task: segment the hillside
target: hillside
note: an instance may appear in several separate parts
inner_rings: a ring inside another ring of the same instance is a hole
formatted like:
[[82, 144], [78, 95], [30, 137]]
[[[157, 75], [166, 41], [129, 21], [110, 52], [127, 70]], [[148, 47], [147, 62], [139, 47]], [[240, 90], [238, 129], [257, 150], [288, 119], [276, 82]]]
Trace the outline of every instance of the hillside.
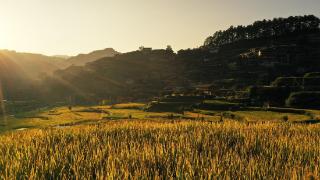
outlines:
[[7, 70], [13, 69], [21, 71], [19, 73], [32, 79], [38, 79], [40, 75], [45, 74], [50, 74], [59, 69], [59, 64], [63, 63], [64, 59], [56, 57], [52, 57], [39, 54], [28, 53], [24, 53], [12, 51], [4, 50], [0, 50], [0, 60], [8, 65]]
[[41, 54], [27, 53], [5, 50], [0, 50], [0, 78], [1, 88], [4, 94], [4, 99], [13, 100], [39, 100], [44, 99], [48, 94], [41, 88], [40, 83], [44, 78], [48, 76], [52, 76], [54, 72], [60, 69], [66, 68], [74, 64], [81, 64], [95, 60], [105, 57], [113, 56], [118, 53], [111, 49], [104, 49], [106, 50], [95, 51], [91, 53], [87, 54], [82, 54], [74, 57], [62, 56], [46, 56]]
[[12, 51], [4, 50], [0, 50], [0, 81], [1, 91], [5, 100], [32, 100], [38, 98], [40, 89], [38, 85], [44, 75], [51, 74], [58, 69], [57, 63], [63, 62], [63, 59], [41, 55], [42, 54], [23, 53]]
[[[304, 18], [294, 17], [298, 21], [293, 25], [302, 24], [313, 24], [309, 26], [305, 27], [303, 31], [293, 31], [287, 34], [279, 34], [272, 36], [265, 36], [255, 35], [251, 38], [238, 39], [233, 41], [227, 40], [220, 44], [204, 42], [204, 46], [194, 49], [181, 50], [176, 54], [169, 49], [165, 50], [152, 50], [147, 48], [142, 50], [118, 55], [114, 57], [104, 58], [81, 67], [77, 66], [72, 66], [64, 70], [56, 72], [53, 79], [49, 80], [51, 89], [61, 89], [57, 96], [66, 98], [72, 96], [84, 100], [80, 96], [86, 97], [96, 102], [106, 99], [121, 99], [123, 100], [151, 98], [163, 94], [178, 93], [183, 94], [192, 93], [196, 93], [199, 86], [204, 85], [210, 85], [209, 93], [217, 96], [226, 97], [246, 90], [249, 86], [264, 85], [269, 85], [272, 81], [278, 77], [287, 76], [303, 76], [306, 72], [320, 72], [320, 31], [316, 29], [314, 23], [311, 23], [309, 18]], [[282, 19], [280, 23], [286, 23], [292, 20], [292, 17], [287, 19]], [[224, 38], [224, 33], [231, 36], [229, 30], [219, 35]], [[271, 24], [278, 21], [278, 19], [270, 21], [265, 21]], [[59, 82], [54, 79], [64, 79], [63, 83]], [[263, 28], [259, 27], [257, 32], [263, 31]], [[66, 93], [65, 89], [70, 90]], [[260, 24], [256, 22], [253, 24]]]
[[76, 99], [85, 99], [96, 102], [99, 99], [119, 99], [144, 98], [158, 95], [159, 91], [169, 84], [176, 85], [177, 83], [168, 80], [177, 80], [183, 78], [178, 76], [181, 72], [178, 62], [174, 61], [175, 55], [172, 51], [162, 50], [156, 50], [148, 52], [138, 51], [123, 54], [113, 57], [106, 57], [94, 62], [89, 63], [84, 66], [72, 66], [67, 68], [67, 69], [56, 71], [53, 77], [48, 77], [47, 81], [49, 89], [55, 89], [55, 92], [50, 92], [53, 94], [59, 94], [56, 96], [63, 99], [71, 96], [81, 96]]
[[314, 33], [310, 34], [301, 34], [291, 37], [284, 37], [250, 40], [245, 40], [221, 46], [217, 48], [205, 48], [179, 51], [178, 55], [179, 59], [184, 60], [185, 64], [187, 67], [187, 76], [194, 81], [204, 83], [211, 83], [228, 88], [243, 88], [252, 85], [263, 84], [267, 85], [276, 78], [280, 76], [302, 76], [308, 72], [315, 72], [319, 71], [320, 45], [320, 33]]
[[108, 48], [101, 50], [97, 50], [89, 53], [87, 54], [80, 54], [76, 56], [68, 58], [66, 62], [67, 65], [73, 65], [82, 66], [86, 64], [87, 63], [95, 61], [102, 58], [108, 57], [112, 57], [120, 53], [116, 51], [112, 48]]
[[219, 31], [205, 40], [204, 44], [201, 48], [184, 50], [179, 51], [178, 55], [181, 60], [185, 60], [188, 67], [187, 73], [193, 80], [205, 83], [212, 83], [229, 88], [245, 87], [249, 85], [264, 84], [268, 84], [279, 76], [297, 76], [305, 73], [319, 70], [320, 46], [320, 31], [319, 27], [320, 21], [317, 17], [311, 15], [309, 16], [299, 16], [284, 18], [275, 18], [272, 20], [267, 20], [257, 21], [247, 26], [240, 26], [236, 27], [232, 26], [228, 29], [224, 31]]

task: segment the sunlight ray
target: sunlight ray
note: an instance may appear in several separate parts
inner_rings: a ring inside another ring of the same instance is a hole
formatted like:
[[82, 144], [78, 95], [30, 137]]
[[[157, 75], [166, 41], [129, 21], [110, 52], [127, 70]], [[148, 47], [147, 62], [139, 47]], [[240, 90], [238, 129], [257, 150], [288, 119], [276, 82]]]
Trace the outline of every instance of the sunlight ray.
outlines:
[[0, 103], [1, 107], [0, 107], [1, 109], [2, 119], [5, 126], [7, 125], [7, 118], [6, 114], [5, 101], [3, 92], [2, 83], [0, 79]]
[[79, 95], [85, 99], [87, 100], [91, 100], [91, 98], [86, 95], [87, 94], [69, 82], [59, 77], [55, 76], [50, 76], [50, 78], [52, 78], [65, 86], [73, 91], [78, 95]]

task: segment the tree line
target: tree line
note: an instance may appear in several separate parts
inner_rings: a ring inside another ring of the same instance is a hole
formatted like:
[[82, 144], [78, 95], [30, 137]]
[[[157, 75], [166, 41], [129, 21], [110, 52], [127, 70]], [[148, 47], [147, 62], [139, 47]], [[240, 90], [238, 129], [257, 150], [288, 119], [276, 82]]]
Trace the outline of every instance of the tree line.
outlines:
[[320, 26], [320, 19], [313, 15], [307, 15], [303, 16], [291, 16], [287, 18], [275, 18], [272, 20], [267, 20], [257, 21], [250, 25], [246, 26], [240, 26], [242, 25], [236, 27], [232, 26], [224, 31], [217, 31], [211, 36], [206, 39], [204, 43], [204, 47], [218, 47], [227, 44], [233, 43], [238, 41], [262, 38], [269, 38], [283, 36], [298, 34], [305, 33], [312, 33], [320, 31], [319, 24]]

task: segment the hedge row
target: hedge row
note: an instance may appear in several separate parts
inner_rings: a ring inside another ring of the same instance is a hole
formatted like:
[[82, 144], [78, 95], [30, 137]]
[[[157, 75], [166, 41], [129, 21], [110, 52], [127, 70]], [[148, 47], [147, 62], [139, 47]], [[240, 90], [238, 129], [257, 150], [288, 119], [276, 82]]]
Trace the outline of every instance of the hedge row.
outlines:
[[290, 107], [301, 108], [307, 108], [320, 109], [320, 91], [303, 91], [301, 92], [297, 92], [291, 93], [289, 98], [286, 101], [286, 105]]

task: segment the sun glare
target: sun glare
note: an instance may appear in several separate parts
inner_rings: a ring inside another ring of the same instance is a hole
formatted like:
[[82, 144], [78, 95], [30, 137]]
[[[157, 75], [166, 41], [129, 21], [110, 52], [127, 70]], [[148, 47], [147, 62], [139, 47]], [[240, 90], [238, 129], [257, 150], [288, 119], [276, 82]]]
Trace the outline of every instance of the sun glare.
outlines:
[[6, 108], [5, 110], [5, 100], [3, 95], [2, 84], [1, 79], [0, 82], [0, 106], [2, 115], [2, 119], [4, 123], [4, 125], [7, 125]]
[[5, 27], [6, 27], [6, 23], [0, 19], [0, 49], [7, 49], [9, 46], [8, 41], [10, 37], [9, 36]]

